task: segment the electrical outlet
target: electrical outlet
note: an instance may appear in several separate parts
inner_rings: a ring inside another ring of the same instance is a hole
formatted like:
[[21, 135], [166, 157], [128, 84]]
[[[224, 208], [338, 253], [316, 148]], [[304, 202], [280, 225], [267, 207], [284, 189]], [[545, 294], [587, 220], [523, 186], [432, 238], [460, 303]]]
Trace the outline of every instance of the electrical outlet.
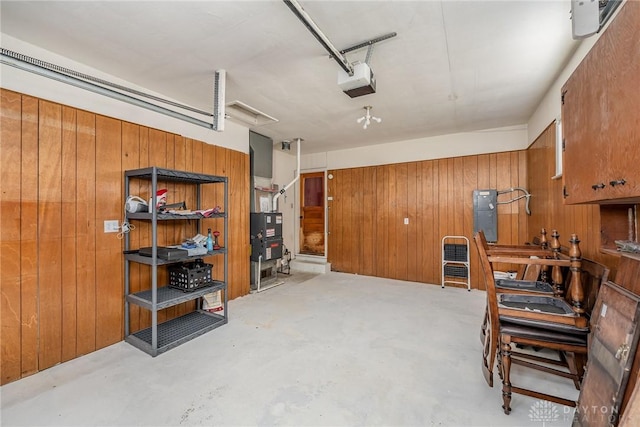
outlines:
[[104, 233], [116, 233], [120, 231], [119, 221], [117, 220], [105, 220], [104, 223]]

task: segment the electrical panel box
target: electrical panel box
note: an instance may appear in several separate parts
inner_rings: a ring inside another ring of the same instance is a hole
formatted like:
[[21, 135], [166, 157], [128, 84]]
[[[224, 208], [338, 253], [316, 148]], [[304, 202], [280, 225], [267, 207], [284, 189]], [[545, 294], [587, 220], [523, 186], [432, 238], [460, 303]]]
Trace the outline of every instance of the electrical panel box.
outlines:
[[493, 189], [489, 189], [485, 190], [474, 190], [473, 195], [474, 219], [474, 233], [483, 229], [486, 238], [488, 242], [497, 242], [497, 190]]

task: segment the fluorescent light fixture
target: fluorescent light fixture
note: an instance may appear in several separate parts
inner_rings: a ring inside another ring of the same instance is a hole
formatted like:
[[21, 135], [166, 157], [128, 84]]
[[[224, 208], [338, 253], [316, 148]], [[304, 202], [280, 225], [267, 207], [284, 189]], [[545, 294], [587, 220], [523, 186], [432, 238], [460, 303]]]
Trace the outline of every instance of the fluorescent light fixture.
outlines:
[[229, 119], [238, 123], [251, 126], [250, 127], [266, 125], [267, 124], [278, 122], [279, 120], [267, 114], [240, 101], [236, 100], [226, 104], [225, 113]]

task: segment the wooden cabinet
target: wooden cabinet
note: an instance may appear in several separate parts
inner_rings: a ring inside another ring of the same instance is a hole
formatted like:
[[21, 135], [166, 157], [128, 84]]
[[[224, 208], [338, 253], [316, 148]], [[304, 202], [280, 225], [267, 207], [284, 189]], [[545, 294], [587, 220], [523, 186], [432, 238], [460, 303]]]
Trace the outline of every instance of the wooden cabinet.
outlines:
[[640, 2], [625, 2], [618, 15], [562, 88], [562, 109], [564, 152], [563, 176], [566, 204], [597, 203], [626, 200], [630, 201], [640, 199]]

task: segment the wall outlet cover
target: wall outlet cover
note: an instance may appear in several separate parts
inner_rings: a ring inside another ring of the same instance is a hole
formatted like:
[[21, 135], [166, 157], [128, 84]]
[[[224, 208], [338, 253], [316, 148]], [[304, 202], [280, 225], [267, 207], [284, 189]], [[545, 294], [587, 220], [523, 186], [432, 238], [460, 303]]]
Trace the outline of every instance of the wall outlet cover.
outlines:
[[119, 232], [120, 227], [119, 225], [119, 221], [117, 220], [105, 220], [104, 223], [104, 233], [115, 233]]

